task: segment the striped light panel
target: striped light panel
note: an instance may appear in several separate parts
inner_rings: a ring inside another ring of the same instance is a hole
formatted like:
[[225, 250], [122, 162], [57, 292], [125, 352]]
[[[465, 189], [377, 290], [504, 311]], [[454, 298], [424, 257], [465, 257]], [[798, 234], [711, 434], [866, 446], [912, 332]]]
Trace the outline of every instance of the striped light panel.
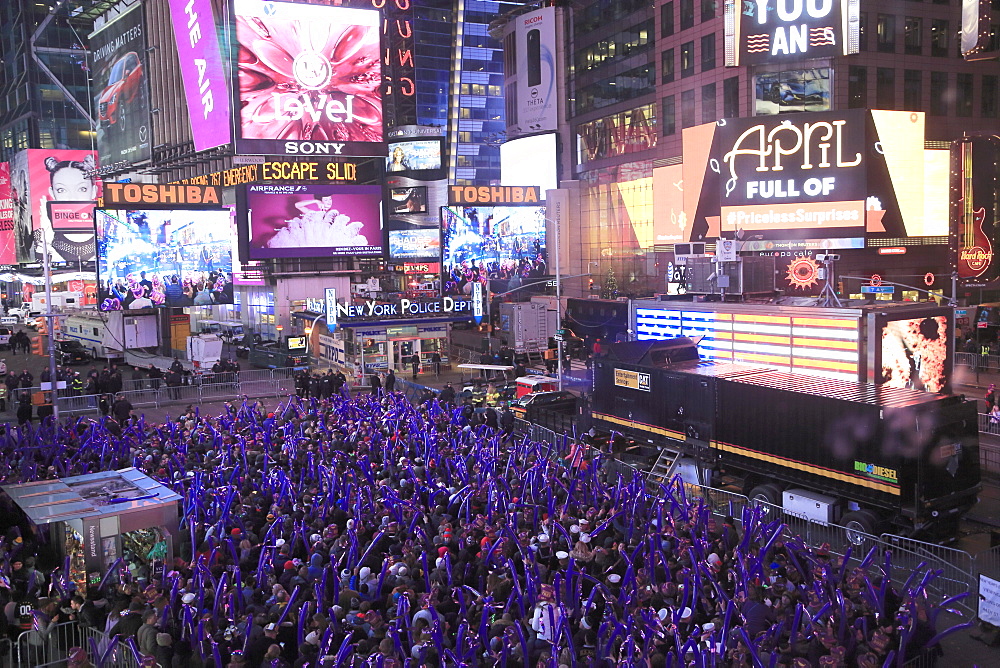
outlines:
[[638, 308], [636, 312], [636, 332], [638, 340], [668, 339], [679, 336], [703, 337], [698, 348], [703, 358], [754, 363], [792, 372], [821, 377], [859, 381], [858, 323], [856, 319], [784, 316]]

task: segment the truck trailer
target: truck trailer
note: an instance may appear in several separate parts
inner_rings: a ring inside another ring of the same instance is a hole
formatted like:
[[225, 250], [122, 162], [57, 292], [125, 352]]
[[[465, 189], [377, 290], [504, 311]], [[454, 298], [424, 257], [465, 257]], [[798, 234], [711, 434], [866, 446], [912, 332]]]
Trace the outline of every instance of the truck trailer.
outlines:
[[686, 482], [735, 489], [748, 496], [820, 522], [839, 524], [848, 529], [848, 538], [885, 531], [937, 539], [954, 535], [958, 519], [976, 502], [980, 486], [977, 404], [960, 396], [801, 375], [747, 364], [700, 359], [695, 342], [686, 337], [669, 340], [613, 344], [606, 356], [595, 360], [590, 417], [598, 429], [614, 431], [673, 455], [669, 473], [680, 473]]

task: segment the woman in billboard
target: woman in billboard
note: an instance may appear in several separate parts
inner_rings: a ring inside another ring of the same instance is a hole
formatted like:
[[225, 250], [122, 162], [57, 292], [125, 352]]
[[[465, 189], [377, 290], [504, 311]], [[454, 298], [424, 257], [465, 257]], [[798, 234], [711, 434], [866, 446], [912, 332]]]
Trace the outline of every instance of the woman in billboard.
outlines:
[[14, 215], [17, 226], [16, 236], [17, 246], [17, 261], [22, 262], [34, 260], [33, 249], [34, 245], [28, 188], [28, 173], [26, 169], [22, 169], [15, 172], [12, 179], [12, 188]]
[[48, 197], [43, 196], [40, 200], [39, 207], [42, 218], [41, 228], [50, 247], [50, 261], [82, 261], [92, 259], [95, 254], [95, 248], [93, 231], [88, 229], [74, 230], [55, 230], [48, 219], [46, 203], [50, 199], [56, 201], [93, 201], [97, 199], [98, 189], [95, 174], [96, 164], [93, 155], [88, 154], [81, 160], [61, 160], [51, 155], [44, 160], [44, 165], [49, 174], [50, 182]]
[[392, 172], [400, 172], [409, 170], [409, 166], [406, 160], [406, 156], [401, 146], [396, 145], [392, 151], [387, 171]]

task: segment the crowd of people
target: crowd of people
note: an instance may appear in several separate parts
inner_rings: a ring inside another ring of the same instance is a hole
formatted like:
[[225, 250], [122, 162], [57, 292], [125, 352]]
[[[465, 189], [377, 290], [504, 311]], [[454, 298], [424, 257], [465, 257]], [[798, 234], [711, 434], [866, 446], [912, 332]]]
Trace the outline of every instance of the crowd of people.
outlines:
[[[947, 607], [928, 590], [934, 575], [919, 571], [894, 584], [890, 554], [836, 554], [789, 536], [780, 521], [753, 508], [732, 508], [730, 516], [720, 515], [677, 481], [650, 495], [642, 478], [614, 473], [601, 449], [540, 443], [479, 423], [475, 414], [435, 397], [412, 403], [393, 391], [335, 392], [332, 381], [306, 379], [303, 397], [290, 397], [271, 411], [251, 400], [231, 404], [217, 417], [190, 408], [162, 425], [136, 418], [70, 421], [4, 428], [0, 441], [0, 481], [5, 484], [134, 466], [183, 495], [177, 556], [127, 554], [85, 589], [74, 589], [42, 534], [25, 525], [10, 528], [0, 546], [0, 603], [8, 604], [10, 637], [19, 633], [12, 611], [30, 600], [35, 633], [66, 620], [107, 632], [119, 651], [133, 652], [150, 667], [312, 668], [320, 666], [530, 666], [539, 668], [627, 666], [887, 666], [934, 648], [949, 630], [938, 629], [938, 614]], [[98, 664], [85, 647], [68, 650], [75, 666]]]

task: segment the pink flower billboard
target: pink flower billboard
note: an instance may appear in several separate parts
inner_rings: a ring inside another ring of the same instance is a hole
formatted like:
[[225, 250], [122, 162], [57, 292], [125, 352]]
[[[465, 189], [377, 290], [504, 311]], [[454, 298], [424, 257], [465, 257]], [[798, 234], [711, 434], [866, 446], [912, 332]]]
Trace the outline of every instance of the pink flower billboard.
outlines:
[[378, 11], [258, 0], [233, 0], [236, 27], [239, 112], [237, 150], [241, 153], [279, 155], [320, 155], [377, 156], [383, 153], [382, 74], [379, 15]]

